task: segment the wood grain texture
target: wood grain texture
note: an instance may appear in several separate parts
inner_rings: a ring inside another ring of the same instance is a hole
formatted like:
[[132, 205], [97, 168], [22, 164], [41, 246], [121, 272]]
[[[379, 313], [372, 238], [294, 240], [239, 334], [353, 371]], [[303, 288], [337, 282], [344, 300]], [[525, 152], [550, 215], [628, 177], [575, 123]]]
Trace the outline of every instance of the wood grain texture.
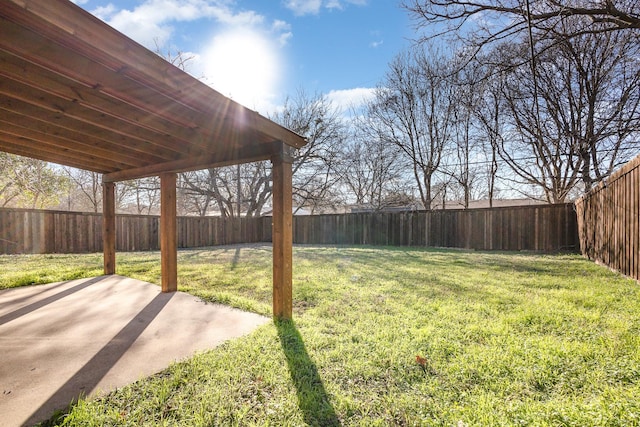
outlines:
[[[255, 159], [244, 154], [247, 149], [263, 153], [272, 149], [277, 140], [294, 147], [305, 145], [304, 138], [227, 98], [112, 28], [68, 0], [0, 0], [0, 150], [16, 154], [103, 173], [120, 173], [128, 179], [136, 178], [136, 173], [173, 173], [177, 162], [200, 168], [209, 167], [221, 158], [230, 165]], [[268, 152], [259, 159], [267, 159], [276, 152]]]
[[177, 232], [176, 209], [176, 189], [177, 175], [174, 173], [160, 175], [161, 183], [161, 205], [160, 228], [161, 266], [161, 282], [162, 292], [173, 292], [177, 291]]
[[590, 259], [600, 262], [619, 272], [640, 281], [640, 156], [637, 157], [613, 173], [605, 182], [601, 182], [588, 193], [577, 200], [575, 204], [577, 215], [580, 247], [582, 254]]
[[292, 192], [292, 162], [283, 155], [273, 156], [272, 162], [273, 166], [272, 172], [273, 180], [273, 238], [272, 242], [273, 246], [273, 315], [277, 318], [290, 319], [292, 315], [292, 251], [293, 237]]
[[[566, 251], [579, 251], [579, 244], [576, 213], [572, 204], [507, 208], [475, 209], [467, 211], [447, 211], [388, 213], [359, 213], [339, 215], [293, 216], [293, 242], [303, 244], [380, 245], [465, 248], [476, 250], [516, 250], [546, 252]], [[37, 253], [92, 252], [102, 252], [102, 214], [20, 209], [0, 209], [0, 254]], [[272, 217], [226, 219], [219, 217], [177, 217], [177, 236], [179, 249], [243, 243], [272, 242]], [[158, 216], [136, 215], [116, 215], [116, 251], [137, 251], [158, 250], [160, 246], [160, 220]], [[631, 231], [628, 239], [636, 250], [630, 252], [636, 254], [638, 246], [638, 219], [637, 194], [633, 196], [636, 202]], [[460, 219], [471, 218], [471, 238], [466, 237], [469, 227], [457, 229]], [[63, 232], [72, 223], [76, 224], [75, 232], [70, 234]], [[632, 262], [638, 263], [637, 256]]]
[[[115, 209], [115, 183], [105, 183], [103, 186], [103, 219], [102, 234], [104, 261], [104, 275], [116, 274], [116, 232]], [[76, 228], [70, 233], [64, 235], [78, 236], [78, 231], [82, 228]], [[90, 235], [89, 231], [86, 227], [85, 235]], [[71, 247], [67, 251], [72, 253]]]

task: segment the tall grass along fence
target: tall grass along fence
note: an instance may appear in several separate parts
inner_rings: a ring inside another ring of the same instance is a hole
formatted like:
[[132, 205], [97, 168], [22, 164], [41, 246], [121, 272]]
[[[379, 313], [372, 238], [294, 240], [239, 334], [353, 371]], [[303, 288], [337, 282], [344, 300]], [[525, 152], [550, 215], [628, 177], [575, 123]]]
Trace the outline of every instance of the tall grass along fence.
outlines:
[[[102, 251], [102, 214], [15, 209], [0, 209], [0, 254], [69, 253], [98, 252]], [[211, 246], [238, 243], [251, 243], [261, 241], [263, 234], [261, 228], [265, 221], [261, 219], [247, 218], [224, 220], [219, 217], [178, 217], [177, 222], [178, 246], [182, 248]], [[116, 215], [116, 251], [142, 251], [159, 249], [159, 216]]]
[[[525, 206], [504, 208], [391, 213], [364, 213], [337, 215], [294, 216], [293, 225], [294, 242], [302, 244], [333, 244], [448, 247], [484, 250], [520, 250], [543, 251], [578, 250], [576, 215], [572, 204]], [[77, 253], [102, 251], [102, 218], [101, 214], [13, 209], [0, 209], [0, 254], [37, 253]], [[218, 217], [178, 217], [178, 247], [185, 248], [240, 243], [271, 242], [271, 217], [224, 220]], [[116, 250], [121, 251], [159, 250], [159, 216], [116, 215]]]
[[576, 201], [576, 208], [581, 252], [590, 259], [600, 262], [624, 274], [634, 278], [640, 281], [640, 155], [614, 173], [606, 180]]

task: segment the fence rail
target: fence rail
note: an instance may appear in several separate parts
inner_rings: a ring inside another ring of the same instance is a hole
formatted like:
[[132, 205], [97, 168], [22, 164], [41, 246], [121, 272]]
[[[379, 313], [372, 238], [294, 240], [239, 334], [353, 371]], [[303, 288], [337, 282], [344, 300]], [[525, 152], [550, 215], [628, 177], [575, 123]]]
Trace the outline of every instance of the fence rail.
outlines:
[[[73, 253], [102, 252], [102, 214], [18, 209], [0, 209], [0, 254]], [[263, 218], [244, 218], [225, 220], [219, 217], [178, 217], [177, 222], [178, 246], [182, 248], [211, 246], [238, 243], [251, 243], [261, 241]], [[159, 216], [127, 215], [116, 215], [116, 251], [143, 251], [159, 249]]]
[[[293, 227], [294, 242], [304, 244], [336, 244], [451, 247], [484, 250], [522, 250], [541, 251], [578, 250], [577, 223], [573, 204], [510, 207], [504, 208], [392, 213], [365, 213], [334, 215], [294, 216]], [[102, 214], [16, 209], [0, 209], [0, 254], [41, 253], [77, 253], [102, 251]], [[180, 248], [200, 247], [239, 243], [271, 242], [271, 217], [224, 220], [218, 217], [179, 217], [177, 221], [178, 244]], [[159, 250], [159, 216], [116, 215], [116, 250], [121, 251]]]
[[640, 155], [614, 173], [606, 180], [576, 201], [576, 206], [581, 252], [590, 259], [600, 262], [624, 274], [634, 278], [640, 281]]
[[441, 210], [426, 212], [382, 213], [364, 213], [340, 215], [328, 215], [298, 216], [294, 217], [294, 243], [329, 244], [360, 244], [402, 246], [422, 246], [464, 248], [482, 250], [520, 250], [543, 251], [578, 250], [576, 215], [572, 204], [558, 204], [494, 208], [459, 210]]

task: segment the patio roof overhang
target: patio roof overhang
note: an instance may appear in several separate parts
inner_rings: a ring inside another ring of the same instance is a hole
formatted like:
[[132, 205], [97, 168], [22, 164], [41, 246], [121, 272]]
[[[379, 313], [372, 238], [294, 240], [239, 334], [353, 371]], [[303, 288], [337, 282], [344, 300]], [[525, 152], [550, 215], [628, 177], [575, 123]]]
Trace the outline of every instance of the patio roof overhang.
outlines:
[[[274, 164], [274, 292], [280, 253], [289, 254], [291, 249], [276, 248], [276, 227], [290, 227], [289, 211], [291, 184], [290, 151], [307, 143], [304, 138], [224, 96], [114, 29], [68, 0], [0, 0], [0, 151], [11, 153], [101, 173], [108, 192], [113, 190], [108, 184], [124, 180], [153, 176], [170, 177], [161, 190], [171, 204], [172, 173], [270, 159]], [[105, 235], [105, 258], [109, 257], [106, 246], [116, 246]], [[105, 217], [111, 216], [113, 207], [105, 205]], [[283, 218], [276, 218], [276, 211], [285, 213]], [[284, 246], [290, 237], [285, 229]], [[108, 194], [104, 198], [107, 203], [113, 203]], [[107, 223], [104, 230], [111, 232]]]
[[0, 150], [105, 174], [105, 181], [116, 181], [155, 175], [161, 172], [176, 172], [267, 159], [280, 149], [280, 142], [297, 149], [306, 143], [303, 138], [222, 95], [112, 28], [68, 0], [31, 1], [27, 0], [0, 0]]

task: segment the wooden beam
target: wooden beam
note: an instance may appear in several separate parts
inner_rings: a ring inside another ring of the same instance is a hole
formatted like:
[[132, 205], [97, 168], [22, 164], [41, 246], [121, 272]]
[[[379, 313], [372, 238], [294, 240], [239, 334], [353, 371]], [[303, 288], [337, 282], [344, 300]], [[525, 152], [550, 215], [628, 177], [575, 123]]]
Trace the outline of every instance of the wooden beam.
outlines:
[[[11, 134], [34, 141], [39, 145], [48, 146], [60, 154], [70, 155], [70, 157], [77, 156], [84, 159], [90, 156], [102, 163], [106, 170], [115, 170], [138, 166], [144, 162], [142, 155], [137, 157], [127, 152], [119, 153], [118, 161], [114, 160], [114, 151], [106, 150], [95, 144], [91, 137], [38, 120], [31, 116], [18, 115], [0, 108], [0, 129], [5, 133]], [[78, 145], [84, 145], [90, 150], [88, 155], [75, 151]], [[109, 167], [109, 161], [113, 166]]]
[[217, 154], [195, 158], [189, 158], [155, 164], [149, 166], [122, 170], [104, 175], [105, 182], [116, 182], [153, 176], [168, 172], [175, 173], [225, 166], [271, 159], [270, 158], [277, 150], [276, 146], [281, 143], [263, 143], [248, 146], [232, 147], [228, 147]]
[[177, 155], [188, 154], [201, 155], [202, 151], [192, 151], [187, 143], [150, 128], [142, 123], [132, 123], [129, 119], [125, 120], [117, 116], [116, 109], [119, 104], [115, 103], [111, 109], [102, 111], [87, 106], [80, 102], [64, 98], [56, 94], [46, 92], [16, 81], [3, 78], [0, 82], [0, 94], [8, 100], [12, 98], [26, 103], [36, 110], [41, 109], [60, 115], [77, 123], [76, 127], [81, 129], [85, 126], [96, 127], [105, 131], [112, 132], [125, 138], [139, 141], [138, 143], [156, 147], [164, 153], [164, 157], [168, 159]]
[[[23, 137], [18, 137], [6, 134], [0, 130], [0, 151], [50, 162], [57, 163], [69, 166], [101, 173], [111, 172], [113, 169], [106, 169], [105, 164], [93, 162], [91, 159], [86, 159], [68, 156], [65, 152], [59, 150], [57, 151], [49, 149], [44, 145], [40, 146], [38, 141], [34, 141]], [[4, 122], [0, 122], [1, 127]]]
[[111, 275], [116, 273], [116, 260], [115, 256], [116, 252], [115, 207], [115, 183], [103, 183], [103, 243], [104, 265], [104, 275]]
[[[299, 147], [306, 143], [304, 138], [231, 100], [146, 49], [67, 0], [0, 0], [0, 144], [0, 150], [106, 174], [102, 182], [111, 183], [123, 180], [269, 159], [274, 153], [274, 141], [280, 141], [281, 151], [285, 145]], [[109, 269], [115, 271], [115, 260]]]
[[[140, 161], [158, 162], [168, 158], [173, 158], [176, 154], [175, 150], [170, 151], [164, 150], [145, 141], [129, 137], [125, 134], [116, 132], [108, 128], [81, 121], [67, 115], [9, 96], [0, 96], [0, 116], [5, 120], [9, 120], [14, 116], [34, 117], [34, 121], [47, 123], [56, 128], [66, 129], [75, 133], [88, 136], [87, 140], [92, 139], [96, 141], [97, 147], [111, 151], [117, 154], [118, 151], [125, 151], [127, 156], [134, 155], [141, 159]], [[88, 154], [92, 153], [92, 149], [81, 143], [76, 149], [79, 153]], [[75, 139], [86, 140], [82, 136]]]
[[[300, 147], [306, 143], [304, 138], [224, 96], [106, 25], [80, 8], [65, 0], [36, 1], [20, 0], [21, 5], [9, 0], [0, 16], [4, 17], [0, 32], [15, 24], [34, 30], [31, 34], [22, 33], [18, 36], [9, 33], [0, 38], [8, 40], [21, 40], [19, 45], [7, 44], [6, 49], [18, 55], [28, 55], [29, 61], [45, 64], [53, 70], [60, 71], [60, 57], [65, 59], [63, 73], [69, 76], [70, 70], [88, 70], [87, 64], [67, 65], [71, 57], [115, 71], [117, 76], [126, 78], [133, 87], [129, 90], [120, 91], [116, 97], [130, 96], [132, 106], [150, 97], [137, 92], [144, 90], [150, 95], [154, 92], [170, 99], [172, 105], [178, 104], [197, 111], [196, 115], [210, 120], [222, 117], [239, 118], [244, 125], [275, 139], [281, 140], [291, 146]], [[115, 85], [108, 84], [101, 87], [101, 92], [123, 87], [122, 83]], [[45, 39], [50, 49], [43, 50], [41, 42], [31, 43], [35, 39]], [[81, 73], [81, 78], [98, 74], [93, 71]], [[25, 49], [21, 46], [27, 43], [35, 45], [35, 49]], [[99, 79], [104, 85], [105, 81], [101, 74]], [[14, 32], [20, 31], [15, 27]]]
[[162, 292], [173, 292], [177, 291], [177, 232], [176, 227], [177, 223], [176, 216], [176, 187], [177, 175], [174, 173], [168, 173], [160, 175], [161, 183], [161, 207], [160, 230], [161, 262], [161, 278]]
[[[135, 118], [137, 114], [147, 114], [146, 120], [150, 118], [163, 120], [186, 129], [195, 129], [198, 125], [193, 116], [198, 113], [183, 105], [173, 104], [168, 98], [135, 99], [138, 93], [120, 93], [129, 89], [135, 91], [134, 82], [96, 63], [89, 62], [86, 58], [81, 58], [59, 47], [53, 46], [53, 52], [48, 51], [46, 56], [64, 55], [65, 60], [72, 65], [82, 65], [87, 68], [80, 70], [64, 70], [64, 74], [60, 72], [56, 72], [39, 63], [44, 59], [40, 56], [34, 61], [32, 57], [27, 58], [25, 49], [29, 46], [23, 46], [20, 53], [7, 51], [0, 46], [0, 73], [9, 78], [46, 90], [53, 91], [72, 99], [108, 110], [112, 108], [114, 102], [120, 102], [116, 109], [130, 108], [131, 118]], [[38, 40], [31, 40], [27, 42], [32, 44]], [[46, 39], [42, 39], [40, 43], [47, 43]], [[108, 88], [108, 92], [104, 90], [106, 86], [113, 86]], [[122, 96], [114, 97], [114, 92]]]
[[273, 222], [272, 226], [273, 254], [273, 314], [275, 318], [288, 319], [292, 318], [292, 219], [292, 158], [288, 151], [289, 147], [281, 143], [280, 152], [272, 157], [273, 195]]
[[[118, 127], [128, 132], [135, 128], [156, 133], [157, 137], [151, 141], [165, 148], [180, 147], [180, 153], [186, 152], [191, 155], [203, 155], [207, 153], [201, 149], [206, 138], [199, 128], [202, 123], [186, 120], [180, 121], [175, 118], [184, 115], [182, 104], [175, 103], [164, 108], [160, 107], [141, 109], [136, 106], [105, 94], [101, 89], [103, 85], [88, 86], [73, 79], [54, 72], [18, 57], [0, 48], [0, 78], [0, 91], [20, 99], [43, 99], [49, 106], [53, 103], [64, 113], [78, 115], [84, 110], [81, 117], [85, 120], [97, 116], [109, 121], [123, 123]], [[161, 137], [172, 144], [162, 143]], [[210, 118], [205, 123], [211, 122]]]

